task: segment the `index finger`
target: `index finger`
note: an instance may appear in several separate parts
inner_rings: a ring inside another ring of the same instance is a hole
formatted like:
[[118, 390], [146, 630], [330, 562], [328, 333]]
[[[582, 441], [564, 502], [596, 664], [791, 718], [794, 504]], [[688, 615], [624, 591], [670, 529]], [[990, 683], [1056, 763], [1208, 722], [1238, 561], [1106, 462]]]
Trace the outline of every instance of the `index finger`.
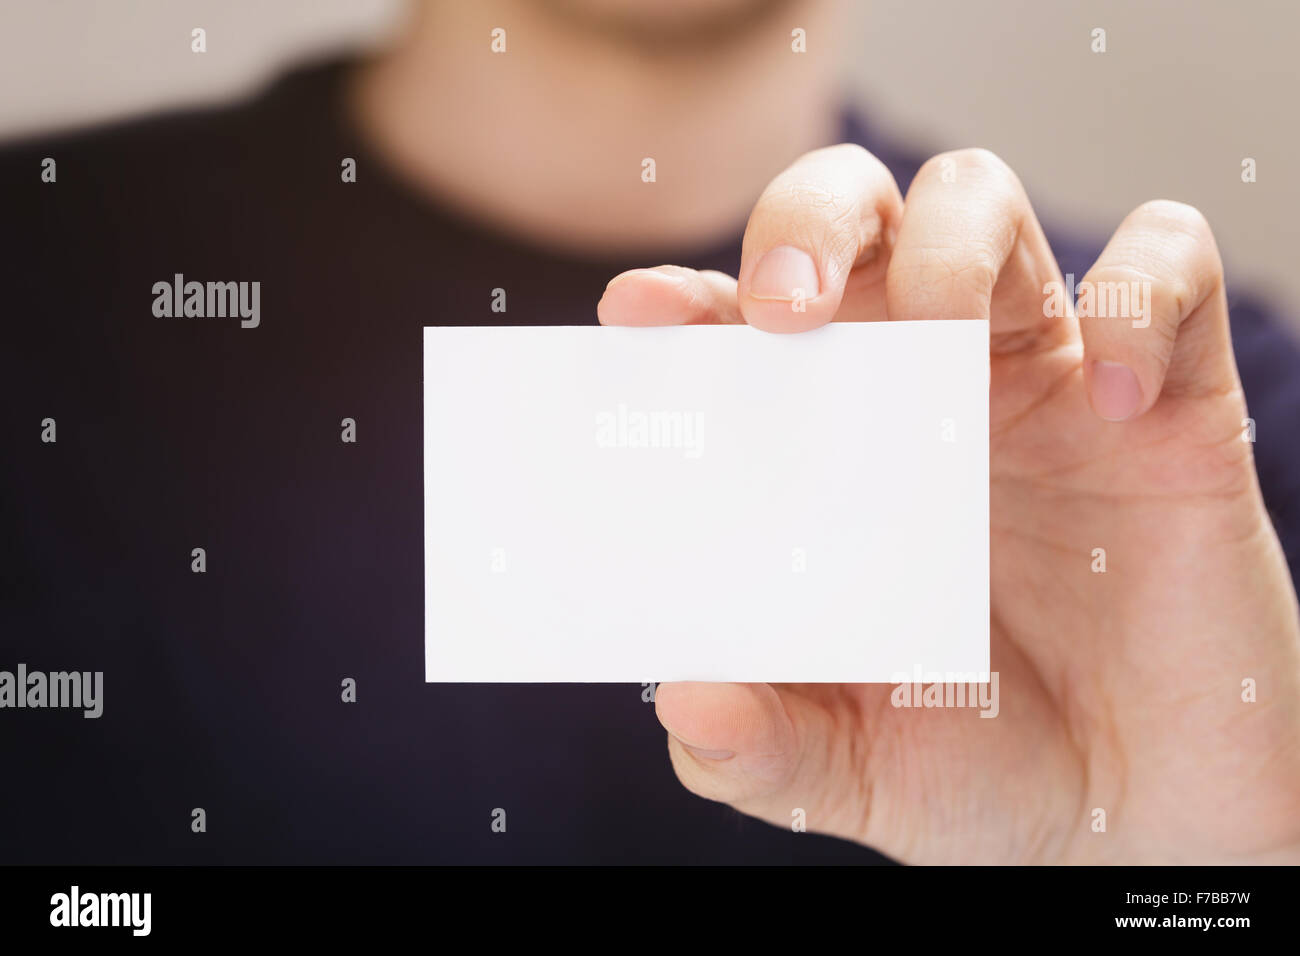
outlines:
[[878, 159], [859, 146], [848, 144], [819, 149], [804, 155], [772, 181], [757, 200], [745, 231], [737, 291], [741, 311], [748, 324], [769, 332], [794, 332], [820, 327], [835, 317], [860, 320], [885, 318], [884, 277], [893, 240], [902, 216], [903, 200], [892, 174]]

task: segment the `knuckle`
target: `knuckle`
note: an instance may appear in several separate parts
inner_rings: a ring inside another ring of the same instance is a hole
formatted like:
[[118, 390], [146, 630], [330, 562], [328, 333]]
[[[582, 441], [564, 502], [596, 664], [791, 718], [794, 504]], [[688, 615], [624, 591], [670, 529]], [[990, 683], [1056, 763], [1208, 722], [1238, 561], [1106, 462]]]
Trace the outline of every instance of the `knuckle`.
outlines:
[[756, 202], [752, 218], [772, 217], [777, 219], [824, 210], [834, 210], [848, 202], [847, 197], [830, 183], [814, 179], [801, 177], [781, 177], [770, 183]]
[[878, 175], [889, 175], [886, 165], [867, 149], [857, 143], [842, 143], [819, 148], [803, 155], [790, 169], [846, 170], [855, 175], [871, 174]]
[[923, 165], [917, 175], [917, 181], [927, 185], [938, 183], [954, 183], [963, 187], [966, 194], [980, 197], [991, 204], [1003, 215], [1012, 221], [1019, 221], [1028, 205], [1028, 200], [1018, 177], [1008, 164], [990, 150], [983, 148], [968, 148], [935, 155]]
[[974, 172], [980, 174], [981, 178], [1012, 181], [1016, 180], [1014, 173], [1009, 165], [996, 154], [986, 148], [978, 147], [969, 147], [938, 154], [930, 158], [921, 168], [921, 172], [928, 175], [935, 175], [950, 171]]
[[1154, 200], [1142, 204], [1130, 216], [1127, 228], [1122, 228], [1117, 237], [1115, 258], [1159, 279], [1165, 291], [1176, 296], [1180, 309], [1197, 304], [1223, 281], [1223, 267], [1211, 227], [1203, 213], [1194, 206], [1172, 200]]
[[834, 159], [859, 164], [876, 164], [880, 161], [863, 146], [855, 143], [840, 143], [815, 151]]
[[801, 208], [808, 208], [833, 212], [837, 211], [848, 204], [848, 197], [833, 187], [823, 182], [807, 181], [794, 181], [786, 184], [777, 194], [782, 203], [789, 203]]
[[755, 203], [747, 226], [745, 242], [752, 251], [770, 244], [775, 237], [813, 252], [824, 250], [834, 262], [854, 263], [862, 249], [872, 245], [888, 220], [901, 214], [902, 202], [892, 175], [881, 161], [861, 146], [846, 143], [825, 147], [806, 154], [768, 184]]
[[999, 156], [987, 148], [979, 147], [969, 147], [954, 151], [952, 155], [959, 163], [967, 168], [1008, 175], [1012, 175], [1011, 167]]
[[1151, 224], [1169, 231], [1183, 233], [1199, 241], [1213, 241], [1213, 234], [1207, 218], [1199, 209], [1189, 204], [1173, 200], [1158, 199], [1148, 201], [1139, 206], [1134, 215]]
[[1151, 324], [1157, 338], [1172, 340], [1182, 316], [1186, 315], [1197, 299], [1197, 291], [1183, 272], [1164, 268], [1148, 269], [1126, 261], [1094, 266], [1079, 283], [1080, 303], [1089, 303], [1086, 308], [1080, 305], [1080, 319], [1127, 319], [1144, 316], [1155, 320]]
[[923, 306], [919, 310], [944, 311], [947, 303], [961, 303], [963, 311], [978, 310], [990, 301], [998, 276], [997, 264], [979, 249], [954, 245], [914, 247], [905, 251], [891, 261], [887, 278], [891, 293], [906, 298], [908, 307]]

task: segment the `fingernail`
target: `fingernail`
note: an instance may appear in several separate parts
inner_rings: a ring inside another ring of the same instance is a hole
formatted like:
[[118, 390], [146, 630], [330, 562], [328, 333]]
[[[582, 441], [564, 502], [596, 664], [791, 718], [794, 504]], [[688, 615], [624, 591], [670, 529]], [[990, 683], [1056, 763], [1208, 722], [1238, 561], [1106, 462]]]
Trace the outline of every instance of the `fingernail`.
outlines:
[[721, 761], [729, 759], [735, 756], [734, 752], [723, 750], [713, 750], [697, 747], [690, 744], [673, 734], [673, 738], [687, 751], [697, 758], [706, 760]]
[[1098, 360], [1093, 362], [1091, 373], [1091, 398], [1094, 409], [1101, 418], [1113, 422], [1125, 421], [1137, 413], [1142, 401], [1142, 391], [1136, 375], [1129, 367], [1119, 363]]
[[750, 282], [749, 295], [754, 298], [787, 301], [815, 298], [820, 292], [818, 270], [814, 261], [805, 251], [789, 246], [779, 246], [765, 253], [756, 266]]

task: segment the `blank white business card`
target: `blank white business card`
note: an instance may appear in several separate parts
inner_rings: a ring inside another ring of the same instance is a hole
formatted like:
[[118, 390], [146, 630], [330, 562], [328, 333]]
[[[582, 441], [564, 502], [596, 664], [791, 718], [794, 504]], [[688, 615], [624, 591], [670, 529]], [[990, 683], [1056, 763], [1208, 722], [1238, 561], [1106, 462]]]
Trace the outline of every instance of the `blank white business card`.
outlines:
[[426, 680], [455, 682], [638, 682], [665, 681], [900, 682], [916, 674], [979, 675], [989, 671], [988, 322], [966, 321], [835, 323], [812, 332], [776, 336], [743, 326], [424, 328], [424, 469]]

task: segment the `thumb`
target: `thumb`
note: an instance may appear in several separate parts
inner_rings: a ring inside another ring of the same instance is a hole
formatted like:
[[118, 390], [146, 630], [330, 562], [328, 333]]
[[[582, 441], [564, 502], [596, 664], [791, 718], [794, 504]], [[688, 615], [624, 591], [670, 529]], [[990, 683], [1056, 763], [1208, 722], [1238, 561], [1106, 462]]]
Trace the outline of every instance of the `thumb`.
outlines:
[[826, 742], [831, 739], [826, 713], [821, 706], [784, 688], [780, 692], [770, 684], [708, 683], [661, 683], [656, 693], [656, 714], [669, 733], [670, 758], [680, 781], [690, 791], [705, 798], [730, 804], [740, 811], [779, 826], [789, 826], [796, 809], [806, 812], [810, 828], [833, 832], [831, 821], [819, 818], [815, 808], [823, 807], [828, 775]]

